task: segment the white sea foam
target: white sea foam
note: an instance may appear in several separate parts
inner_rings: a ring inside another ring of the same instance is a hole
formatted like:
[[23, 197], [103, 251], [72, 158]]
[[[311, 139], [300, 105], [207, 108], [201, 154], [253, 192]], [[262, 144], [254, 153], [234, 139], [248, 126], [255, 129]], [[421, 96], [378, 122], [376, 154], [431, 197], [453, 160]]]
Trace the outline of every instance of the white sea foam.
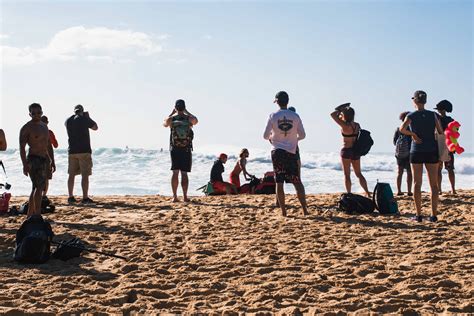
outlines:
[[[136, 195], [155, 194], [170, 195], [170, 157], [168, 151], [139, 149], [101, 148], [94, 151], [93, 156], [94, 165], [90, 188], [91, 195]], [[307, 193], [342, 192], [344, 188], [339, 154], [332, 152], [326, 153], [302, 152], [302, 177]], [[391, 183], [394, 188], [397, 166], [393, 154], [370, 154], [362, 158], [362, 169], [370, 187], [373, 187], [378, 180]], [[0, 154], [8, 173], [8, 181], [12, 186], [11, 192], [15, 195], [28, 195], [31, 188], [30, 180], [22, 174], [21, 162], [18, 150], [10, 150]], [[193, 168], [190, 177], [190, 186], [189, 190], [191, 195], [198, 195], [197, 188], [207, 183], [213, 162], [219, 152], [210, 149], [206, 151], [194, 151], [193, 156]], [[456, 157], [456, 187], [470, 189], [474, 188], [474, 154], [464, 154]], [[55, 150], [57, 169], [50, 187], [50, 195], [67, 194], [67, 150]], [[269, 150], [255, 149], [249, 149], [251, 154], [248, 164], [248, 172], [261, 176], [267, 171], [272, 170], [270, 154]], [[228, 149], [229, 156], [224, 177], [227, 177], [236, 162], [238, 150]], [[353, 175], [354, 191], [360, 191], [357, 178]], [[76, 178], [76, 196], [80, 193], [80, 177]], [[4, 176], [0, 174], [0, 182], [4, 182]], [[292, 188], [288, 185], [288, 192], [294, 192]], [[423, 189], [427, 190], [427, 178]], [[445, 181], [445, 190], [449, 186]]]

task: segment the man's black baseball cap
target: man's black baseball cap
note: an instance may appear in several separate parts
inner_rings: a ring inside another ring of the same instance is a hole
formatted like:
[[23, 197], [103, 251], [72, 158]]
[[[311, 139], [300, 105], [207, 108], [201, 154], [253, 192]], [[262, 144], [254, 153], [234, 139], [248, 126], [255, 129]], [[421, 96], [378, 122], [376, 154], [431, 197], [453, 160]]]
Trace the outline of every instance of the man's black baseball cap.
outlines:
[[277, 102], [278, 101], [279, 103], [288, 104], [289, 100], [289, 96], [288, 96], [287, 92], [283, 91], [279, 91], [275, 96], [275, 101], [273, 102]]
[[452, 112], [453, 106], [451, 102], [447, 100], [443, 100], [439, 102], [434, 109], [439, 110], [444, 110], [449, 113]]
[[74, 112], [76, 113], [80, 112], [84, 112], [84, 109], [82, 105], [79, 104], [74, 107]]
[[175, 106], [176, 110], [181, 111], [185, 109], [185, 101], [181, 99], [179, 99], [175, 102]]

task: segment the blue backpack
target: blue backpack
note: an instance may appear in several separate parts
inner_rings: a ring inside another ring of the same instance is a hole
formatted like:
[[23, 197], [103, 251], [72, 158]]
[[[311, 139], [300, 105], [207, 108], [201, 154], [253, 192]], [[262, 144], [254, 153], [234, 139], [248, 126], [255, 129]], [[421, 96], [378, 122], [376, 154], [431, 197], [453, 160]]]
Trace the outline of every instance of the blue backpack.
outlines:
[[373, 194], [373, 201], [377, 210], [378, 210], [380, 214], [398, 214], [398, 206], [397, 202], [394, 197], [392, 190], [389, 184], [385, 183], [377, 182]]

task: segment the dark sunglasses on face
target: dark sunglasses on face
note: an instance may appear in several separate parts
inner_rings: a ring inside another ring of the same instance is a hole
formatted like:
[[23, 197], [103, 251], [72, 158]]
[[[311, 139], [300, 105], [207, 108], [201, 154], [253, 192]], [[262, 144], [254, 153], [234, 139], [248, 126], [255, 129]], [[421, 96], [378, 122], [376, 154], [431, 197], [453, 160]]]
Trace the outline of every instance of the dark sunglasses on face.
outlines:
[[41, 115], [44, 113], [41, 111], [33, 111], [29, 113], [33, 116], [37, 115]]

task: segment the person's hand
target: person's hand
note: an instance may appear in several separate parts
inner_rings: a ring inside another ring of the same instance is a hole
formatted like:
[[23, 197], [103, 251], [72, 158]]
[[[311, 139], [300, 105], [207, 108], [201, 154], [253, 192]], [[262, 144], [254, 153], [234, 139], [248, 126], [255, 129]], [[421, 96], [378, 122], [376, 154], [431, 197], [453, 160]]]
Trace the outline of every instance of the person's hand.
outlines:
[[53, 174], [56, 170], [56, 166], [54, 160], [51, 164], [51, 171]]
[[415, 134], [413, 134], [412, 137], [413, 141], [417, 144], [421, 144], [422, 143], [422, 139], [421, 139]]
[[173, 109], [173, 110], [169, 116], [170, 117], [174, 115], [176, 113], [177, 113], [176, 109]]
[[23, 174], [26, 176], [28, 176], [30, 171], [29, 165], [27, 164], [26, 163], [23, 167]]
[[89, 118], [90, 116], [89, 117], [89, 113], [90, 112], [87, 111], [83, 112], [84, 117]]

